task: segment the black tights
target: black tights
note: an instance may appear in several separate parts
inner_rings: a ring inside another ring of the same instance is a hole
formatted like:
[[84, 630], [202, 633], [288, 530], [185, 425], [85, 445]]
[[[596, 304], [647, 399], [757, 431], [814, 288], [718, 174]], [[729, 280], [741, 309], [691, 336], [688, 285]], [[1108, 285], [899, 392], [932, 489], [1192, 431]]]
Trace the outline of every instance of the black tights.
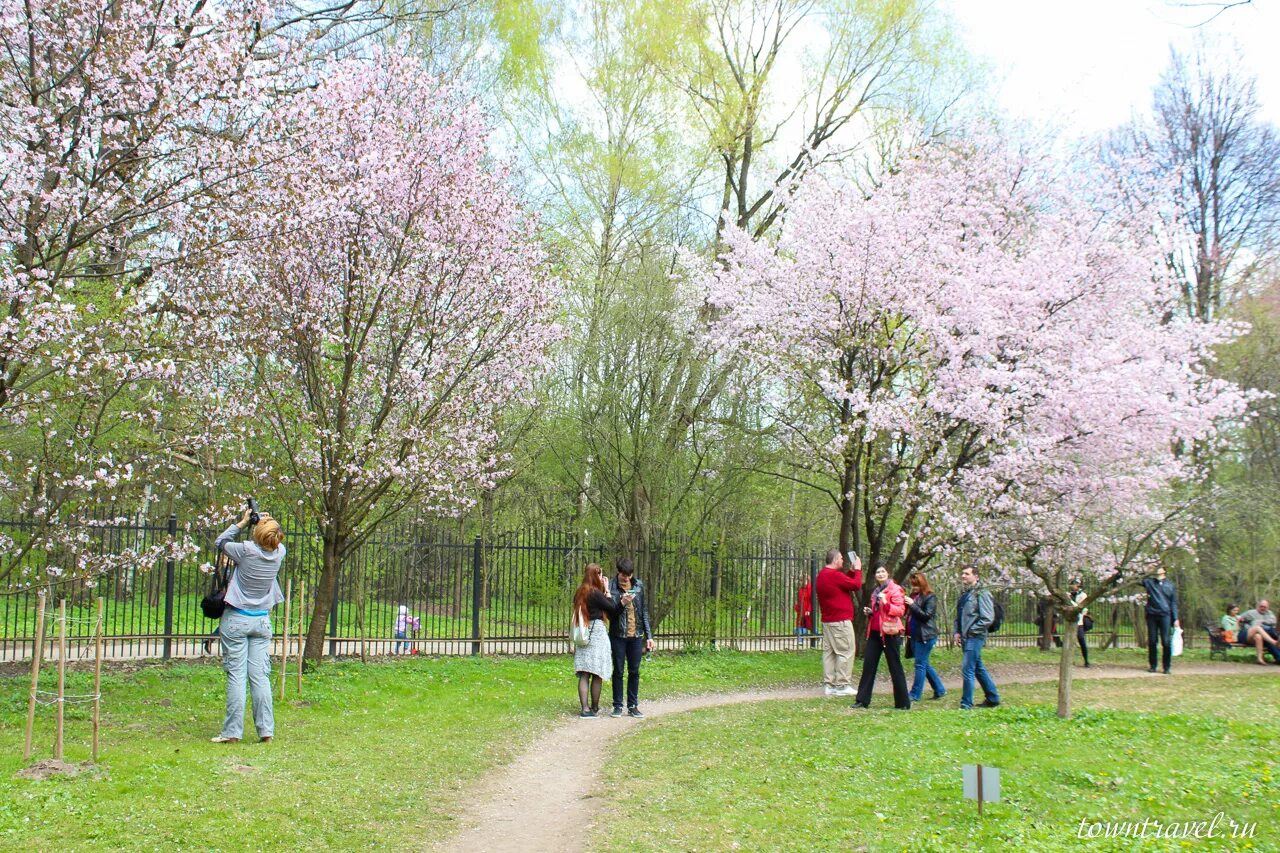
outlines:
[[[590, 710], [594, 711], [598, 710], [602, 688], [602, 677], [586, 672], [579, 672], [578, 691], [582, 711]], [[590, 704], [588, 707], [588, 689], [590, 689]]]

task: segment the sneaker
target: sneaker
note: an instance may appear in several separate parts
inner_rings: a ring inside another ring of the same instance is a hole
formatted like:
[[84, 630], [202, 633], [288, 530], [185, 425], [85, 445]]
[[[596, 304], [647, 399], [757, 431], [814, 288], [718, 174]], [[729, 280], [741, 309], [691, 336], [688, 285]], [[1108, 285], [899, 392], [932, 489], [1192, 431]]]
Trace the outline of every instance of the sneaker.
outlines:
[[837, 695], [836, 688], [829, 685], [824, 685], [824, 694], [827, 696], [833, 696]]
[[1161, 672], [1166, 675], [1170, 675], [1171, 673], [1170, 669], [1165, 669]]
[[983, 708], [995, 708], [1000, 706], [1000, 702], [993, 702], [984, 699], [984, 701], [978, 704], [976, 707]]
[[855, 702], [852, 706], [853, 709], [858, 710], [869, 710], [870, 706], [866, 704]]
[[946, 691], [940, 693], [936, 693], [931, 697], [931, 701], [943, 699], [942, 698], [946, 695]]
[[1148, 672], [1151, 673], [1156, 673], [1157, 669], [1154, 667], [1149, 667]]
[[847, 685], [836, 689], [834, 695], [839, 696], [851, 696], [856, 695], [856, 690], [851, 686]]
[[230, 738], [219, 735], [210, 739], [212, 743], [227, 744], [234, 744], [239, 742], [239, 738]]
[[579, 713], [580, 718], [595, 718], [597, 715], [595, 711], [588, 710], [584, 710]]
[[639, 719], [643, 719], [645, 716], [639, 709], [638, 707], [632, 707], [628, 709], [628, 716]]
[[611, 712], [610, 716], [613, 718], [619, 718], [623, 716], [623, 710], [621, 706], [614, 706]]

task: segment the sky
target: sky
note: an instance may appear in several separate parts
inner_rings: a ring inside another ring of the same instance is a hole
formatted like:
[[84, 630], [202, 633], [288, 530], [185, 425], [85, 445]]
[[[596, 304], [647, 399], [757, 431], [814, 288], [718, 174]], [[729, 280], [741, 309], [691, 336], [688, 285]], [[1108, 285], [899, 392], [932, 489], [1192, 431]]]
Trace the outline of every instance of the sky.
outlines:
[[1170, 43], [1186, 49], [1199, 34], [1210, 38], [1215, 51], [1227, 56], [1234, 47], [1240, 50], [1241, 64], [1258, 77], [1258, 95], [1264, 117], [1280, 125], [1280, 0], [1260, 0], [1225, 10], [1211, 21], [1217, 4], [1190, 5], [1197, 0], [941, 0], [959, 25], [969, 50], [988, 65], [990, 89], [1003, 111], [1010, 117], [1055, 126], [1071, 134], [1090, 135], [1113, 127], [1150, 108], [1152, 89], [1168, 62]]

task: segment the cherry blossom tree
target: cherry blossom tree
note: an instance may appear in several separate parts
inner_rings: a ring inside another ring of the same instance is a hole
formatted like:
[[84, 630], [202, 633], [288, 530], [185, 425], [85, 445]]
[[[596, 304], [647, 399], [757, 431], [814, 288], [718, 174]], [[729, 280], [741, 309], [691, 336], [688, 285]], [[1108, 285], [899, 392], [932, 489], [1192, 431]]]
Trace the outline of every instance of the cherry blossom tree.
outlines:
[[[188, 372], [209, 349], [189, 346], [203, 320], [172, 311], [185, 280], [172, 272], [175, 260], [189, 265], [193, 245], [182, 229], [258, 160], [241, 145], [249, 128], [318, 74], [328, 57], [401, 21], [421, 20], [448, 12], [413, 1], [395, 6], [364, 0], [333, 5], [249, 0], [173, 3], [162, 0], [0, 0], [0, 421], [0, 500], [6, 516], [24, 519], [18, 536], [0, 539], [0, 582], [32, 582], [30, 554], [46, 553], [50, 575], [91, 577], [116, 565], [119, 559], [94, 553], [92, 526], [76, 521], [92, 508], [109, 524], [171, 494], [190, 472], [191, 452], [218, 444], [207, 428], [227, 421], [200, 411], [202, 396], [188, 397]], [[127, 557], [142, 567], [162, 553], [183, 554], [169, 541]]]
[[227, 197], [219, 218], [208, 219], [203, 240], [212, 245], [255, 235], [251, 251], [229, 251], [203, 270], [189, 310], [201, 316], [221, 313], [217, 328], [243, 355], [243, 370], [233, 372], [225, 389], [225, 409], [271, 438], [246, 447], [246, 460], [297, 489], [323, 540], [323, 564], [304, 654], [312, 661], [320, 658], [326, 621], [343, 561], [386, 519], [408, 507], [455, 514], [503, 473], [503, 459], [496, 454], [495, 417], [506, 405], [523, 401], [557, 331], [551, 315], [557, 292], [534, 233], [534, 221], [517, 206], [503, 171], [488, 162], [484, 116], [455, 91], [437, 85], [415, 60], [391, 52], [332, 64], [313, 89], [279, 106], [259, 128], [253, 149], [263, 164]]
[[[709, 274], [709, 297], [720, 313], [716, 343], [752, 358], [765, 372], [775, 435], [793, 465], [791, 477], [828, 493], [839, 513], [840, 545], [888, 566], [899, 579], [945, 555], [984, 546], [1007, 559], [1013, 536], [1042, 563], [1063, 564], [1052, 543], [1078, 548], [1086, 526], [1092, 554], [1131, 539], [1143, 554], [1161, 525], [1161, 495], [1188, 470], [1176, 451], [1180, 443], [1210, 438], [1218, 419], [1237, 413], [1240, 397], [1231, 387], [1209, 380], [1202, 369], [1211, 347], [1231, 333], [1225, 326], [1166, 320], [1177, 291], [1162, 273], [1162, 248], [1147, 241], [1152, 230], [1104, 216], [1062, 182], [1044, 177], [1026, 161], [990, 144], [919, 150], [871, 191], [812, 179], [800, 187], [776, 245], [730, 231], [722, 267]], [[1120, 524], [1106, 508], [1124, 507], [1138, 526]], [[1084, 562], [1110, 577], [1102, 560]], [[1021, 530], [1009, 519], [1038, 519]], [[1020, 579], [1045, 581], [1032, 570]]]
[[[176, 337], [164, 310], [168, 284], [156, 275], [179, 248], [170, 226], [174, 215], [226, 176], [215, 153], [229, 142], [218, 133], [234, 125], [238, 111], [253, 108], [290, 53], [285, 45], [264, 39], [260, 3], [174, 4], [151, 0], [56, 0], [42, 3], [0, 2], [0, 364], [0, 490], [6, 510], [26, 520], [20, 539], [0, 542], [0, 579], [31, 581], [15, 573], [29, 552], [48, 552], [50, 575], [90, 575], [111, 567], [112, 560], [92, 555], [90, 530], [70, 518], [95, 503], [123, 512], [158, 458], [148, 433], [182, 373], [184, 358], [167, 345]], [[137, 556], [144, 563], [175, 546], [168, 542]], [[257, 56], [271, 46], [271, 59]]]
[[[1215, 348], [1241, 331], [1232, 325], [1178, 318], [1179, 285], [1159, 263], [1166, 249], [1150, 236], [1158, 232], [1140, 221], [1102, 218], [1068, 198], [1055, 198], [1054, 241], [1059, 247], [1087, 247], [1088, 257], [1060, 268], [1089, 273], [1063, 285], [1052, 320], [1039, 337], [1044, 365], [1070, 365], [1070, 372], [1044, 380], [1041, 400], [1021, 411], [1021, 423], [983, 466], [965, 472], [960, 489], [967, 504], [962, 511], [970, 546], [1006, 580], [1048, 599], [1070, 625], [1095, 600], [1123, 596], [1174, 552], [1194, 550], [1193, 521], [1204, 500], [1188, 487], [1206, 474], [1188, 448], [1215, 446], [1223, 425], [1238, 422], [1251, 395], [1209, 374]], [[1075, 631], [1064, 631], [1059, 672], [1059, 716], [1069, 717]], [[1083, 601], [1072, 600], [1070, 581], [1079, 579], [1086, 589]]]

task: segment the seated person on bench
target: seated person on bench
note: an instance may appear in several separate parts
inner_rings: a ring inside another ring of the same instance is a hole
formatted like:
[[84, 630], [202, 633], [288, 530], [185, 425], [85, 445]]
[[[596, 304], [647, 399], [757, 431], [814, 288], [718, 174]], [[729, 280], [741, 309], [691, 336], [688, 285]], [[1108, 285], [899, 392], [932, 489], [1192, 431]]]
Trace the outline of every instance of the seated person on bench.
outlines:
[[1226, 609], [1225, 614], [1221, 617], [1220, 624], [1220, 635], [1223, 642], [1229, 644], [1236, 644], [1239, 632], [1239, 605], [1231, 604]]
[[1265, 645], [1277, 663], [1280, 663], [1280, 643], [1276, 639], [1276, 614], [1270, 610], [1268, 601], [1260, 600], [1256, 608], [1239, 615], [1240, 628], [1237, 637], [1240, 644], [1254, 646], [1257, 654], [1257, 663], [1264, 664], [1263, 650]]

